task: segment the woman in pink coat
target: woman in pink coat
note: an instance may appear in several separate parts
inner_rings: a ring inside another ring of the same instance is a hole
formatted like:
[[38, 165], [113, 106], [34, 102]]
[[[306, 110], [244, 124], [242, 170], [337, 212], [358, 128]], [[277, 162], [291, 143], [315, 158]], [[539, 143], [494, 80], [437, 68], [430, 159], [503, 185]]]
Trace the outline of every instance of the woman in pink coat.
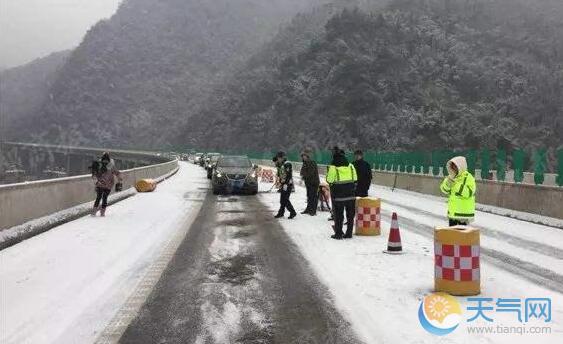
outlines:
[[[100, 210], [100, 215], [104, 217], [107, 206], [108, 197], [114, 185], [116, 176], [118, 180], [118, 184], [115, 191], [120, 191], [122, 179], [120, 171], [116, 168], [115, 163], [106, 151], [102, 156], [100, 162], [97, 167], [92, 170], [93, 177], [96, 181], [95, 187], [97, 195], [92, 212], [92, 216], [96, 215], [98, 210]], [[101, 208], [99, 207], [101, 200]]]

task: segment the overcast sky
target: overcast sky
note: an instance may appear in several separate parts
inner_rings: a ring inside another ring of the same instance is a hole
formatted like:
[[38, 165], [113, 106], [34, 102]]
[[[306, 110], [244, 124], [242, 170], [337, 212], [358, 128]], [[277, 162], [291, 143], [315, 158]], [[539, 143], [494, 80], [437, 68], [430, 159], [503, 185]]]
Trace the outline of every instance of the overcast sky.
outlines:
[[0, 68], [11, 67], [23, 64], [40, 57], [45, 56], [53, 52], [72, 48], [78, 45], [89, 28], [101, 19], [110, 17], [116, 10], [121, 0], [0, 0]]

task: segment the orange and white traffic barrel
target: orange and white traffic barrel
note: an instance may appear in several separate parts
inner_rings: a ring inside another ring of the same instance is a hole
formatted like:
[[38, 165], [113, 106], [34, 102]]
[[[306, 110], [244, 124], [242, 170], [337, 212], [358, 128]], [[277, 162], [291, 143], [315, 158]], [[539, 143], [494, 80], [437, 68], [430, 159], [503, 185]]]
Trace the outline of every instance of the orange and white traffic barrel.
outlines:
[[380, 226], [381, 220], [381, 199], [373, 198], [365, 197], [367, 198], [356, 198], [356, 225], [355, 234], [363, 236], [377, 236], [381, 234], [381, 230]]
[[435, 253], [435, 292], [445, 292], [456, 296], [476, 295], [480, 293], [480, 230], [466, 226], [457, 226], [455, 227], [436, 228], [434, 234], [435, 243], [434, 247]]

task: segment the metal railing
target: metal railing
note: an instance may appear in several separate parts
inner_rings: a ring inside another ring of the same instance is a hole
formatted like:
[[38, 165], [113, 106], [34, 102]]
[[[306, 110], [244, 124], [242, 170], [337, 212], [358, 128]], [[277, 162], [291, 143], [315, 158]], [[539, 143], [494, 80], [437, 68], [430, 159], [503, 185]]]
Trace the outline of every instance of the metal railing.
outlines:
[[[403, 152], [389, 152], [365, 151], [364, 156], [376, 171], [402, 173], [421, 174], [438, 176], [447, 174], [445, 165], [448, 160], [455, 156], [461, 155], [466, 157], [468, 164], [468, 169], [477, 179], [486, 180], [495, 180], [500, 182], [529, 183], [539, 185], [554, 185], [563, 186], [563, 149], [556, 150], [550, 157], [553, 173], [549, 173], [548, 166], [548, 150], [543, 148], [530, 152], [520, 149], [509, 152], [502, 150], [474, 150], [458, 151], [446, 150]], [[251, 159], [264, 160], [271, 159], [276, 152], [272, 151], [225, 151], [224, 154], [248, 155]], [[330, 164], [332, 157], [331, 152], [327, 150], [313, 151], [313, 158], [320, 164]], [[289, 161], [300, 161], [300, 151], [288, 151], [287, 155]], [[348, 151], [347, 156], [349, 160], [353, 161], [353, 153]]]

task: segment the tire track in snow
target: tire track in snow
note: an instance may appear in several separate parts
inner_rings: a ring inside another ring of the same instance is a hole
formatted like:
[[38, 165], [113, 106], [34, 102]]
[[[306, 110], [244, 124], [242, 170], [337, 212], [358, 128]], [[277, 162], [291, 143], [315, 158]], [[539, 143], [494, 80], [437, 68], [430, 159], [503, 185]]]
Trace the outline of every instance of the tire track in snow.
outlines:
[[[131, 322], [136, 316], [152, 290], [157, 283], [179, 246], [185, 236], [193, 221], [193, 219], [186, 218], [182, 220], [184, 228], [175, 234], [166, 245], [157, 260], [152, 263], [130, 297], [127, 300], [123, 306], [97, 338], [95, 344], [110, 344], [117, 343]], [[193, 194], [193, 198], [189, 200], [194, 203], [194, 208], [193, 213], [196, 214], [200, 212], [201, 204], [205, 198], [205, 193], [198, 192]]]
[[217, 216], [218, 224], [214, 230], [214, 239], [209, 248], [210, 260], [207, 267], [207, 279], [202, 285], [202, 298], [206, 301], [199, 307], [203, 324], [195, 343], [209, 343], [226, 344], [236, 342], [240, 342], [240, 338], [246, 338], [245, 342], [271, 342], [271, 320], [265, 313], [271, 314], [273, 307], [267, 302], [260, 301], [265, 299], [260, 287], [260, 275], [256, 260], [255, 243], [247, 239], [255, 234], [252, 228], [248, 229], [249, 221], [244, 215], [244, 211], [239, 202], [230, 202], [231, 198], [224, 199], [218, 197], [222, 204]]
[[254, 197], [216, 197], [208, 194], [202, 209], [174, 257], [136, 318], [127, 329], [119, 342], [126, 343], [239, 343], [250, 344], [269, 343], [354, 344], [359, 343], [352, 331], [349, 323], [343, 319], [330, 300], [328, 291], [318, 280], [306, 261], [270, 211]]

